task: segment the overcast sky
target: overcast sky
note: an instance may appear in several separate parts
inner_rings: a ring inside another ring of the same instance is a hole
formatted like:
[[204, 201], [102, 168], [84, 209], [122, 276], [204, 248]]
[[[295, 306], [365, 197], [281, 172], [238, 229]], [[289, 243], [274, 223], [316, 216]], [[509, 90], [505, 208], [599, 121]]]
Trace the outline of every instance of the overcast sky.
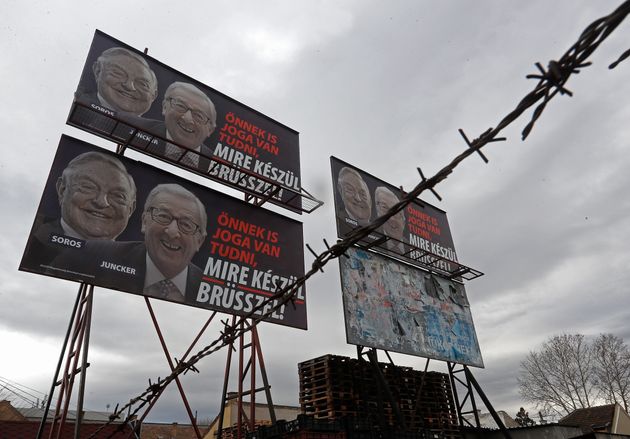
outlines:
[[[556, 0], [514, 1], [280, 1], [128, 2], [6, 1], [0, 2], [3, 99], [0, 111], [4, 153], [0, 158], [0, 226], [0, 376], [48, 393], [79, 284], [21, 272], [17, 269], [61, 133], [113, 150], [115, 145], [64, 124], [95, 29], [99, 29], [169, 65], [299, 131], [303, 187], [326, 204], [310, 215], [303, 215], [305, 241], [319, 251], [336, 239], [329, 159], [331, 154], [399, 187], [411, 188], [418, 182], [417, 166], [430, 176], [467, 147], [456, 130], [462, 127], [472, 139], [496, 124], [536, 85], [524, 76], [537, 72], [534, 63], [560, 58], [590, 22], [613, 11], [621, 1]], [[490, 164], [471, 156], [438, 189], [442, 203], [427, 193], [424, 198], [447, 212], [460, 262], [486, 273], [466, 286], [486, 369], [472, 369], [495, 408], [514, 415], [521, 405], [516, 381], [519, 365], [525, 354], [553, 334], [579, 332], [590, 336], [609, 331], [630, 341], [627, 287], [630, 282], [630, 202], [629, 105], [628, 62], [610, 71], [606, 67], [630, 46], [630, 21], [624, 22], [592, 56], [593, 65], [568, 81], [574, 97], [558, 97], [550, 104], [525, 143], [519, 138], [531, 112], [504, 131], [508, 142], [491, 144], [485, 151]], [[124, 403], [169, 371], [142, 297], [96, 288], [85, 407], [96, 411]], [[307, 283], [309, 330], [305, 331], [267, 324], [259, 331], [275, 404], [298, 404], [298, 363], [325, 354], [356, 356], [355, 348], [346, 343], [337, 261]], [[187, 374], [182, 381], [200, 419], [217, 415], [225, 365], [225, 350], [199, 362], [200, 374]], [[153, 301], [172, 356], [180, 357], [209, 314], [204, 310]], [[151, 413], [149, 420], [189, 422], [174, 387], [163, 397]], [[424, 369], [425, 359], [393, 355], [395, 363]], [[212, 326], [200, 342], [203, 346], [217, 337], [219, 326]], [[308, 268], [313, 259], [307, 251], [305, 263]]]

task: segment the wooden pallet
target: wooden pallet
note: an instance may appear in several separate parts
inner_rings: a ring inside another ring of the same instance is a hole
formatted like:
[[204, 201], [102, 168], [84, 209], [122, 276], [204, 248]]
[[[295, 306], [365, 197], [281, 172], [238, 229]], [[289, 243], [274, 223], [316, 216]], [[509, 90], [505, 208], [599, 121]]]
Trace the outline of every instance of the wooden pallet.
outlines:
[[[394, 408], [380, 388], [371, 365], [366, 361], [331, 355], [326, 355], [298, 364], [300, 387], [299, 400], [302, 412], [317, 419], [333, 419], [352, 418], [356, 420], [369, 421], [378, 427], [379, 419], [387, 426], [398, 427]], [[449, 375], [436, 372], [420, 372], [408, 367], [402, 367], [384, 363], [378, 363], [386, 382], [397, 403], [406, 427], [409, 431], [425, 428], [434, 431], [444, 438], [460, 438], [456, 410], [452, 395]], [[422, 390], [418, 400], [418, 391], [422, 384]]]

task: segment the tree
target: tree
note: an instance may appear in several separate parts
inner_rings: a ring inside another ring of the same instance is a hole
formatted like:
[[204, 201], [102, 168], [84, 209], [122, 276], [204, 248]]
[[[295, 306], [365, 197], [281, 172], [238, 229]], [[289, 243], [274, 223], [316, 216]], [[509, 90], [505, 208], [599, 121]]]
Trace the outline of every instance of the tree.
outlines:
[[531, 351], [521, 363], [521, 370], [518, 378], [519, 392], [523, 399], [547, 410], [562, 415], [567, 415], [576, 409], [589, 407], [598, 398], [599, 390], [596, 386], [597, 380], [594, 369], [594, 349], [585, 340], [582, 334], [564, 334], [552, 337], [543, 343], [539, 351]]
[[610, 334], [601, 334], [593, 343], [595, 354], [595, 375], [598, 381], [598, 386], [601, 390], [603, 399], [608, 403], [613, 403], [617, 402], [622, 405], [627, 413], [630, 400], [630, 350], [621, 338]]

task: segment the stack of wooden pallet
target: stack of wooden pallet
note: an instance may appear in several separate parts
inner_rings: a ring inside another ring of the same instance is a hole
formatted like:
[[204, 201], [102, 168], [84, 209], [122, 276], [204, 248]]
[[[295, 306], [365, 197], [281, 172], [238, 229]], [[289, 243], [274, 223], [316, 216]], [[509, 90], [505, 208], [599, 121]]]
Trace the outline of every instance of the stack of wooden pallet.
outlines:
[[[401, 367], [386, 363], [378, 363], [381, 374], [387, 386], [380, 385], [379, 374], [369, 362], [335, 355], [326, 355], [298, 364], [300, 387], [299, 399], [302, 412], [317, 419], [352, 419], [356, 424], [356, 430], [369, 429], [374, 426], [383, 428], [396, 427], [411, 431], [426, 429], [437, 432], [444, 438], [456, 438], [460, 437], [456, 411], [448, 375], [436, 372], [420, 372], [408, 367]], [[388, 397], [388, 391], [396, 402], [403, 422], [401, 427], [395, 406]]]

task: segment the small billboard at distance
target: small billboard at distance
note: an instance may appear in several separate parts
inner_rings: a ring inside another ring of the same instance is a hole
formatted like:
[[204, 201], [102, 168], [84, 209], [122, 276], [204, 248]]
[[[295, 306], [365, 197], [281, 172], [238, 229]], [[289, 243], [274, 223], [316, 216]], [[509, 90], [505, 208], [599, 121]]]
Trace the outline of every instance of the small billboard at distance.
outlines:
[[299, 145], [298, 132], [183, 74], [100, 31], [96, 31], [75, 96], [75, 100], [68, 118], [69, 124], [208, 177], [258, 197], [269, 197], [271, 201], [297, 212], [309, 209], [302, 205]]
[[464, 286], [456, 282], [374, 253], [350, 247], [346, 252], [347, 257], [339, 257], [341, 276], [347, 343], [474, 366], [484, 367]]
[[[125, 158], [68, 136], [62, 136], [20, 266], [21, 270], [67, 279], [236, 315], [247, 315], [279, 289], [304, 275], [303, 236], [301, 223], [193, 183], [143, 163]], [[295, 298], [295, 305], [280, 306], [265, 321], [307, 329], [305, 292], [302, 287]], [[255, 313], [261, 315], [279, 302], [275, 299]]]
[[[360, 243], [381, 252], [401, 258], [410, 263], [452, 275], [463, 267], [458, 261], [446, 213], [438, 208], [418, 199], [390, 218], [379, 228], [372, 233], [364, 237]], [[368, 224], [385, 213], [403, 197], [400, 189], [332, 156], [331, 162], [338, 237], [343, 238], [351, 234], [355, 229]], [[482, 274], [474, 270], [464, 267], [472, 272]]]

